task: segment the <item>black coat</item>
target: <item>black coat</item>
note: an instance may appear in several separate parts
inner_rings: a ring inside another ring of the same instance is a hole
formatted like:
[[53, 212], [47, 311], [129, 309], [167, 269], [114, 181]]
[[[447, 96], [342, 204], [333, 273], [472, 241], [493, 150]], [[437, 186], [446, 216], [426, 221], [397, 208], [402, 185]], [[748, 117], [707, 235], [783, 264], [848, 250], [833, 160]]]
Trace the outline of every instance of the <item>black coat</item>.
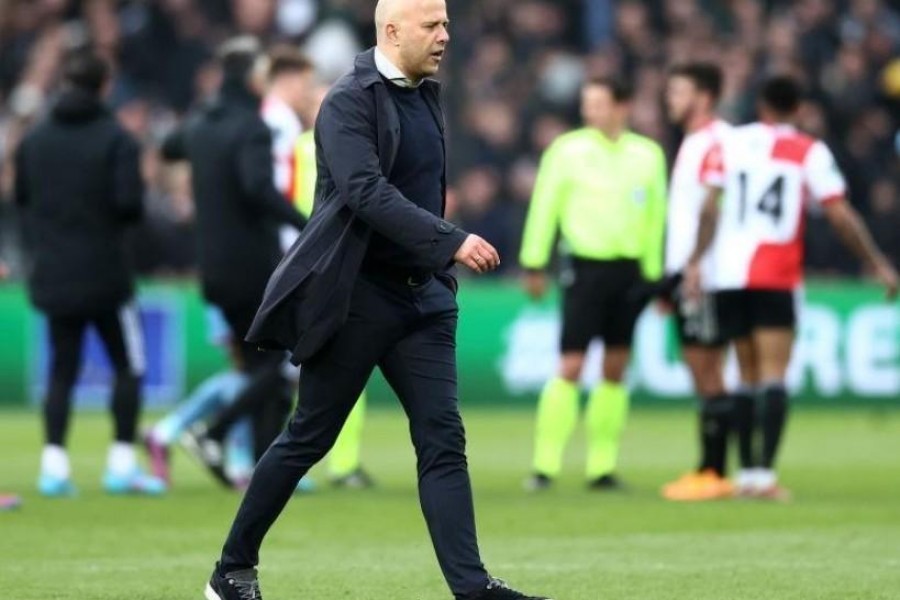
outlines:
[[196, 210], [196, 230], [198, 246], [198, 260], [204, 296], [212, 303], [225, 307], [255, 307], [259, 304], [268, 279], [282, 255], [278, 232], [279, 224], [286, 223], [301, 229], [306, 221], [274, 186], [271, 133], [259, 114], [259, 102], [240, 85], [225, 84], [217, 100], [194, 114], [182, 128], [167, 139], [163, 148], [163, 156], [169, 160], [188, 159], [191, 165], [193, 193]]
[[27, 274], [31, 299], [38, 308], [51, 315], [69, 315], [88, 314], [115, 309], [133, 295], [133, 272], [125, 249], [124, 234], [128, 225], [141, 219], [143, 212], [143, 185], [141, 177], [138, 145], [121, 127], [96, 96], [72, 89], [62, 95], [48, 116], [31, 130], [20, 145], [16, 158], [15, 198], [23, 213], [24, 239], [28, 251]]
[[[246, 339], [262, 347], [292, 351], [292, 362], [298, 364], [315, 354], [345, 322], [354, 285], [372, 232], [376, 231], [419, 256], [417, 267], [444, 277], [467, 234], [404, 197], [389, 181], [400, 140], [400, 124], [396, 107], [374, 63], [374, 53], [371, 49], [357, 56], [354, 71], [339, 80], [325, 98], [316, 123], [315, 133], [318, 174], [314, 210], [306, 229], [279, 265], [269, 282], [264, 299]], [[422, 84], [425, 98], [439, 123], [443, 123], [438, 82], [427, 80]]]

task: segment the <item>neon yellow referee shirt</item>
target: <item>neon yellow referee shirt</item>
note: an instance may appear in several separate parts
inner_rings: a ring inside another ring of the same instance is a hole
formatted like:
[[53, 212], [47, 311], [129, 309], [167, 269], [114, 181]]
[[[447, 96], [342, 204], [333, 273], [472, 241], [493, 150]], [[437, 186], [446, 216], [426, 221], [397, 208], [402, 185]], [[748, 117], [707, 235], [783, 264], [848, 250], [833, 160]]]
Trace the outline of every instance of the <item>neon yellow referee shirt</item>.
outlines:
[[662, 276], [663, 244], [666, 215], [666, 163], [663, 149], [652, 139], [627, 131], [614, 142], [595, 128], [582, 128], [561, 136], [547, 149], [542, 157], [524, 231], [520, 256], [521, 265], [528, 269], [544, 269], [549, 262], [557, 230], [568, 253], [577, 258], [597, 260], [639, 259], [645, 279], [654, 280]]

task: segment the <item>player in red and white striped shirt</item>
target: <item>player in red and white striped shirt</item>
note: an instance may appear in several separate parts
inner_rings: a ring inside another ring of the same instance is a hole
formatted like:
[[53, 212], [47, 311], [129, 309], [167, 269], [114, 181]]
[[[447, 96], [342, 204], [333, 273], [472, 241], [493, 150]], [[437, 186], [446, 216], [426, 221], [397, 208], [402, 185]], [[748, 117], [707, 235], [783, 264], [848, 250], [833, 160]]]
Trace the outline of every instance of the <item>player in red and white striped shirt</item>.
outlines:
[[[712, 282], [715, 267], [709, 254], [703, 259], [701, 269], [705, 275], [703, 294], [698, 298], [687, 298], [679, 287], [674, 289], [665, 303], [674, 316], [684, 360], [690, 371], [699, 403], [700, 463], [697, 468], [663, 487], [662, 494], [666, 499], [680, 501], [712, 500], [732, 495], [732, 485], [725, 477], [727, 446], [733, 401], [727, 394], [723, 378], [724, 343], [718, 333]], [[684, 138], [677, 154], [670, 183], [666, 238], [665, 267], [667, 277], [676, 278], [681, 275], [696, 244], [700, 215], [707, 193], [701, 174], [705, 158], [732, 127], [715, 115], [722, 84], [721, 68], [711, 63], [689, 63], [673, 68], [668, 78], [666, 102], [670, 121], [684, 131]]]
[[[297, 140], [305, 129], [299, 116], [309, 102], [311, 91], [315, 85], [315, 74], [313, 64], [297, 49], [289, 45], [279, 45], [269, 50], [265, 72], [265, 92], [261, 106], [261, 115], [272, 133], [273, 177], [276, 188], [284, 195], [286, 202], [293, 203], [295, 178], [295, 151]], [[284, 226], [280, 231], [282, 250], [287, 251], [299, 235], [296, 229]]]
[[[833, 157], [825, 144], [798, 131], [791, 123], [799, 110], [802, 95], [799, 85], [788, 77], [774, 77], [764, 85], [759, 102], [760, 122], [734, 129], [705, 158], [702, 179], [710, 187], [700, 223], [697, 244], [685, 272], [685, 286], [697, 295], [703, 286], [702, 259], [711, 250], [715, 264], [712, 285], [715, 289], [719, 323], [724, 336], [735, 343], [744, 393], [735, 406], [742, 470], [738, 477], [738, 492], [773, 499], [786, 496], [773, 470], [786, 419], [788, 400], [784, 382], [794, 339], [796, 322], [795, 293], [803, 279], [803, 235], [806, 211], [812, 203], [818, 205], [848, 247], [869, 266], [892, 298], [897, 293], [898, 275], [885, 256], [879, 251], [855, 210], [846, 200], [846, 185]], [[754, 393], [761, 396], [761, 414], [756, 418]]]

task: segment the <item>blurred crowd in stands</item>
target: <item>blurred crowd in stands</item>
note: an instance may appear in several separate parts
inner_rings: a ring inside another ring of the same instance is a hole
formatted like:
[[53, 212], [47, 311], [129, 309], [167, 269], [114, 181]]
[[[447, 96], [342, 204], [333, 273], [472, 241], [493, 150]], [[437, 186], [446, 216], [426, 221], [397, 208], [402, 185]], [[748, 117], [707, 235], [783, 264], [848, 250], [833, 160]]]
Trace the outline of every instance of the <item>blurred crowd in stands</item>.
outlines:
[[[635, 84], [634, 129], [660, 140], [674, 154], [680, 134], [667, 124], [661, 101], [668, 67], [685, 59], [706, 59], [722, 63], [727, 77], [721, 113], [738, 124], [753, 118], [752, 98], [758, 83], [772, 72], [789, 72], [802, 78], [811, 94], [803, 112], [802, 127], [829, 142], [848, 178], [853, 202], [866, 217], [881, 247], [900, 264], [900, 0], [449, 0], [452, 41], [443, 73], [449, 119], [451, 165], [450, 218], [493, 242], [505, 258], [506, 273], [514, 272], [520, 235], [540, 153], [557, 135], [578, 124], [577, 100], [580, 83], [587, 76], [622, 73]], [[110, 106], [145, 148], [143, 166], [148, 185], [148, 220], [134, 236], [135, 261], [144, 275], [189, 276], [194, 266], [189, 175], [182, 167], [163, 167], [158, 155], [159, 143], [190, 107], [212, 94], [220, 77], [210, 59], [217, 44], [234, 33], [255, 34], [267, 42], [288, 41], [300, 45], [315, 63], [323, 80], [333, 80], [351, 67], [355, 53], [373, 43], [372, 0], [0, 0], [0, 196], [7, 198], [12, 175], [10, 159], [23, 129], [43, 112], [54, 96], [60, 59], [69, 50], [91, 44], [115, 66], [115, 80], [109, 95]], [[842, 251], [828, 228], [812, 214], [807, 231], [809, 269], [820, 274], [853, 274], [859, 266]], [[12, 210], [8, 202], [0, 202], [0, 257], [21, 272]]]

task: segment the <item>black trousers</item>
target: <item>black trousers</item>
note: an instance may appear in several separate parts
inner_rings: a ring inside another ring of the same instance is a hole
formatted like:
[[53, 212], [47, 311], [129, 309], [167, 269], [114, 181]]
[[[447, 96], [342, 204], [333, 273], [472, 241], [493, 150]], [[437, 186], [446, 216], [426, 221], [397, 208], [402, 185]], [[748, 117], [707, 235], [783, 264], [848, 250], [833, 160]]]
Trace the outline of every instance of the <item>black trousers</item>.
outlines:
[[284, 352], [261, 351], [254, 345], [243, 340], [256, 313], [257, 306], [221, 306], [220, 308], [231, 331], [238, 367], [249, 376], [247, 385], [237, 398], [211, 421], [207, 434], [216, 439], [223, 440], [231, 427], [244, 417], [250, 417], [253, 426], [255, 459], [258, 460], [284, 428], [292, 407], [291, 386], [283, 371], [285, 356]]
[[299, 382], [300, 402], [288, 426], [259, 462], [223, 549], [220, 569], [224, 572], [258, 565], [258, 552], [264, 537], [290, 498], [299, 479], [329, 451], [374, 368], [378, 366], [397, 395], [409, 419], [411, 437], [416, 452], [420, 503], [444, 577], [455, 594], [466, 594], [486, 586], [487, 575], [478, 554], [473, 505], [465, 451], [465, 434], [458, 408], [455, 345], [458, 310], [453, 291], [434, 278], [417, 287], [360, 277], [353, 295], [348, 321], [330, 342], [313, 358], [302, 365]]
[[65, 446], [70, 419], [72, 391], [81, 367], [84, 335], [88, 326], [94, 327], [103, 343], [114, 370], [115, 377], [111, 405], [114, 421], [116, 441], [131, 443], [135, 440], [141, 403], [140, 386], [145, 364], [142, 330], [136, 308], [131, 304], [118, 309], [91, 315], [65, 316], [48, 316], [52, 356], [47, 394], [44, 406], [45, 439], [47, 444]]

